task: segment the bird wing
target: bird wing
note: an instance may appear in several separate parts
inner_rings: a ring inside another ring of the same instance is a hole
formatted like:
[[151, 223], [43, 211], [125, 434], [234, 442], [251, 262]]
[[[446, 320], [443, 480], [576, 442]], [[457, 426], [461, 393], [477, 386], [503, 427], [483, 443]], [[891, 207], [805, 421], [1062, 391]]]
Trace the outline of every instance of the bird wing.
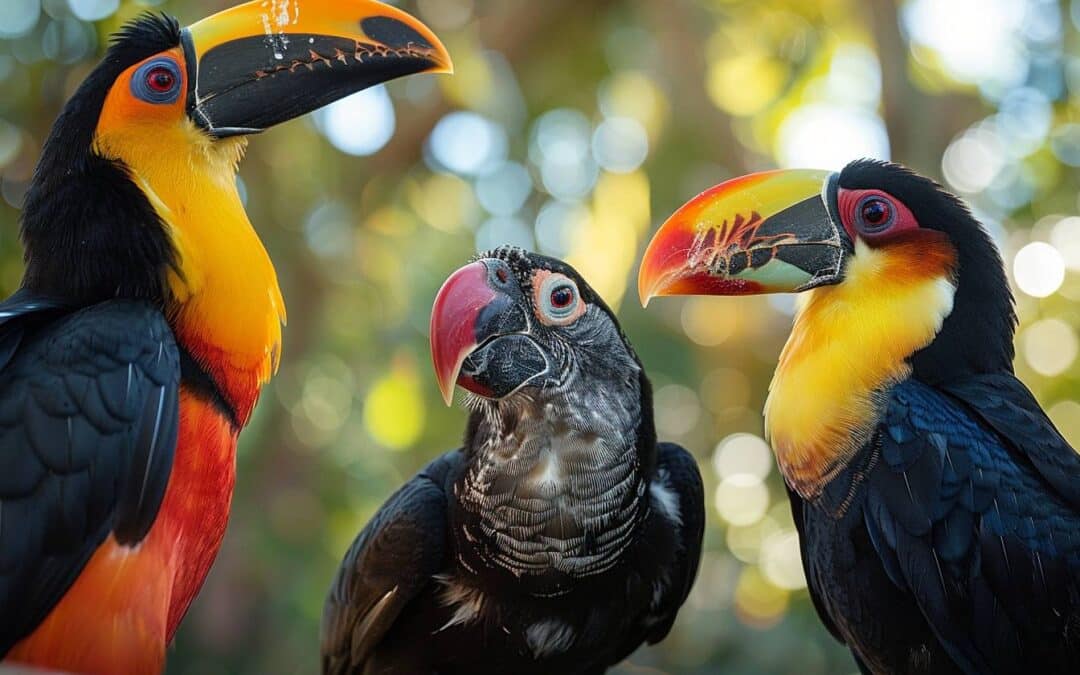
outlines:
[[179, 356], [172, 333], [159, 310], [141, 302], [111, 301], [65, 314], [59, 304], [23, 291], [0, 304], [0, 608], [0, 657], [38, 625], [76, 579], [93, 552], [112, 533], [120, 544], [135, 544], [143, 538], [155, 520], [171, 470], [178, 429]]
[[429, 464], [390, 497], [358, 535], [342, 561], [324, 606], [321, 630], [322, 669], [324, 673], [351, 673], [362, 667], [408, 602], [418, 594], [444, 566], [448, 539], [448, 477], [464, 460], [464, 454], [458, 450], [443, 455]]
[[678, 445], [670, 443], [658, 443], [657, 480], [661, 480], [666, 489], [673, 491], [678, 499], [678, 545], [675, 564], [669, 589], [659, 604], [660, 621], [648, 634], [648, 642], [653, 645], [665, 638], [673, 624], [679, 609], [688, 597], [698, 571], [701, 555], [705, 520], [703, 483], [696, 460], [688, 451]]
[[[1080, 648], [1080, 513], [1042, 472], [1048, 458], [1033, 459], [1034, 454], [1047, 453], [1049, 423], [1030, 415], [1014, 415], [1007, 436], [947, 395], [910, 379], [892, 389], [874, 442], [880, 457], [868, 476], [864, 519], [872, 542], [892, 582], [910, 593], [951, 658], [966, 673], [1017, 672], [1026, 666], [1046, 665], [1055, 671], [1077, 658]], [[985, 410], [976, 400], [967, 404]]]
[[1011, 373], [996, 373], [977, 376], [941, 387], [959, 401], [974, 415], [991, 427], [1020, 461], [1027, 460], [1032, 464], [1047, 484], [1051, 487], [1076, 510], [1080, 510], [1080, 456], [1060, 434], [1027, 387]]

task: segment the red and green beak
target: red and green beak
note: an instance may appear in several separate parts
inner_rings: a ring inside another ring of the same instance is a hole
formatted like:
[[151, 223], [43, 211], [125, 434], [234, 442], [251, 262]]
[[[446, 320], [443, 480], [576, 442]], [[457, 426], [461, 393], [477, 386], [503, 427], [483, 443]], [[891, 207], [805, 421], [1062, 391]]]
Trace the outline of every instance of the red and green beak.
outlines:
[[418, 72], [453, 72], [448, 52], [431, 30], [406, 12], [373, 0], [252, 0], [196, 22], [181, 33], [188, 74], [187, 108], [189, 117], [214, 138], [254, 133], [299, 116], [375, 84]]
[[639, 270], [638, 289], [643, 305], [653, 297], [673, 295], [737, 295], [800, 291], [840, 281], [845, 252], [852, 247], [836, 214], [836, 173], [808, 170], [781, 170], [753, 174], [730, 180], [706, 191], [679, 208], [658, 230], [647, 248]]
[[549, 370], [548, 360], [543, 349], [531, 334], [528, 304], [512, 271], [505, 261], [489, 258], [468, 264], [454, 272], [439, 290], [433, 306], [430, 325], [430, 338], [433, 362], [440, 390], [447, 405], [451, 405], [455, 384], [477, 395], [492, 399], [504, 398], [527, 385], [538, 382]]

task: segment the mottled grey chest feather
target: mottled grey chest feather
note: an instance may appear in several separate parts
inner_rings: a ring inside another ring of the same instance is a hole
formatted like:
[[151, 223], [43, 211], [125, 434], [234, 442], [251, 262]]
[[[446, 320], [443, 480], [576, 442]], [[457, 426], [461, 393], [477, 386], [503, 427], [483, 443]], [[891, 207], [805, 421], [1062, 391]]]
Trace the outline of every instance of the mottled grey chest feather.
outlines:
[[636, 367], [610, 386], [617, 388], [617, 397], [608, 390], [582, 387], [569, 390], [540, 390], [521, 394], [486, 411], [476, 461], [455, 488], [462, 507], [475, 515], [477, 524], [466, 526], [466, 538], [487, 541], [494, 562], [518, 575], [556, 570], [579, 577], [601, 572], [613, 565], [632, 538], [639, 511], [644, 507], [646, 486], [640, 477], [635, 435], [641, 416]]

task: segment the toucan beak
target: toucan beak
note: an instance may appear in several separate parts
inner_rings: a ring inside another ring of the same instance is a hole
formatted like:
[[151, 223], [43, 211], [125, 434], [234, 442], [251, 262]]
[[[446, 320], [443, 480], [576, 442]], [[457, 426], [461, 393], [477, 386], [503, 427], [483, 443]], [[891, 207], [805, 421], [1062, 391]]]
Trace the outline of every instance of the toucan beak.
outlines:
[[454, 272], [439, 290], [433, 305], [430, 327], [432, 358], [440, 390], [447, 405], [451, 405], [455, 383], [477, 395], [494, 399], [505, 397], [548, 372], [548, 361], [543, 351], [532, 337], [523, 293], [507, 263], [497, 259], [485, 259], [468, 264]]
[[299, 116], [373, 85], [417, 72], [452, 72], [453, 68], [447, 49], [425, 25], [399, 9], [371, 0], [252, 0], [204, 19], [183, 30], [182, 40], [188, 71], [187, 111], [192, 120], [215, 138], [254, 133]]
[[836, 216], [836, 175], [825, 171], [801, 170], [782, 170], [753, 174], [731, 180], [707, 190], [678, 209], [657, 231], [647, 248], [639, 270], [638, 289], [643, 306], [653, 297], [669, 295], [736, 295], [778, 292], [796, 292], [840, 281], [845, 251], [851, 250], [851, 243]]

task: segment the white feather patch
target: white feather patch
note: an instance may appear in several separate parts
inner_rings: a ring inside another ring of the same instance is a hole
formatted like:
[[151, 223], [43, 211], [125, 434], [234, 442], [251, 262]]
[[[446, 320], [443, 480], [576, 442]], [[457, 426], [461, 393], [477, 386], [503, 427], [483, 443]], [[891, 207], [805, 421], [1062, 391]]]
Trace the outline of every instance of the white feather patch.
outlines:
[[660, 472], [650, 484], [650, 494], [653, 504], [657, 506], [666, 518], [678, 527], [682, 525], [682, 520], [678, 497], [668, 484], [666, 472]]
[[440, 600], [444, 606], [454, 608], [454, 612], [450, 619], [435, 632], [441, 631], [456, 625], [465, 625], [474, 621], [478, 618], [484, 606], [485, 598], [480, 590], [464, 584], [451, 576], [443, 575], [437, 575], [434, 579], [444, 587]]
[[548, 619], [530, 625], [525, 632], [526, 641], [535, 658], [543, 658], [565, 652], [574, 642], [574, 630], [570, 625], [563, 621], [556, 619]]

